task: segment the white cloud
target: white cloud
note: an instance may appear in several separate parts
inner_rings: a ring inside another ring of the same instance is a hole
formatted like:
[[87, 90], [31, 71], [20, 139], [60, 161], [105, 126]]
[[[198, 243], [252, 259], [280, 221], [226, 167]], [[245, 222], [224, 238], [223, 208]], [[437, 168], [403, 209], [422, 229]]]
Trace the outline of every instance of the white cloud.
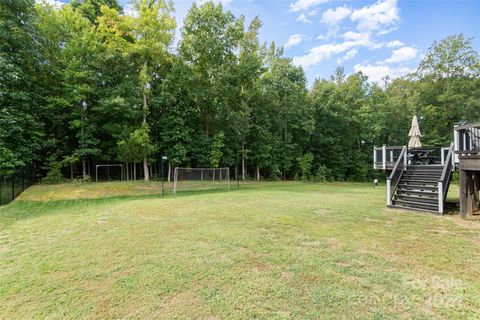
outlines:
[[290, 6], [290, 11], [296, 12], [308, 9], [314, 6], [316, 6], [330, 1], [332, 0], [298, 0], [294, 3], [291, 3]]
[[361, 41], [368, 41], [370, 37], [370, 35], [369, 33], [365, 33], [349, 31], [345, 33], [341, 36], [346, 40]]
[[305, 36], [301, 34], [293, 34], [291, 35], [290, 35], [287, 41], [284, 46], [285, 48], [289, 48], [294, 46], [298, 44], [304, 40]]
[[392, 56], [384, 61], [387, 63], [396, 63], [411, 60], [415, 58], [417, 54], [417, 49], [410, 47], [403, 47], [401, 48], [393, 51]]
[[[317, 46], [309, 50], [308, 53], [302, 56], [297, 56], [293, 58], [293, 62], [297, 65], [299, 65], [306, 69], [319, 63], [324, 60], [329, 59], [333, 56], [336, 55], [359, 48], [378, 49], [384, 46], [384, 44], [375, 42], [370, 39], [370, 33], [364, 33], [348, 31], [341, 36], [346, 40], [340, 43], [330, 43]], [[327, 38], [325, 36], [321, 35], [316, 38], [320, 40]], [[353, 56], [353, 53], [349, 54]]]
[[346, 18], [352, 13], [352, 9], [349, 8], [345, 6], [341, 6], [343, 7], [337, 7], [335, 10], [329, 9], [323, 13], [321, 22], [330, 25], [334, 25]]
[[369, 64], [365, 65], [359, 64], [354, 65], [354, 72], [360, 72], [360, 71], [368, 77], [370, 81], [379, 83], [387, 76], [392, 79], [406, 75], [415, 70], [405, 67], [392, 68], [385, 65], [373, 65]]
[[[329, 43], [320, 44], [312, 48], [303, 54], [292, 58], [295, 64], [307, 69], [329, 59], [336, 58], [337, 64], [354, 59], [362, 48], [373, 50], [383, 48], [400, 48], [392, 51], [392, 56], [385, 60], [373, 64], [365, 63], [355, 65], [356, 71], [361, 70], [374, 81], [379, 81], [386, 75], [397, 77], [413, 71], [403, 65], [393, 67], [388, 64], [414, 59], [417, 55], [417, 50], [407, 46], [399, 40], [387, 41], [380, 41], [377, 37], [397, 29], [400, 21], [399, 10], [396, 0], [377, 0], [377, 2], [355, 10], [345, 5], [324, 11], [320, 21], [328, 26], [327, 33], [319, 35], [316, 39], [325, 42], [330, 39]], [[299, 0], [290, 4], [290, 10], [301, 13], [297, 20], [305, 22], [307, 19], [310, 23], [310, 17], [319, 12], [318, 5], [333, 0]], [[340, 23], [345, 19], [350, 19], [354, 24], [354, 29], [341, 33]], [[285, 47], [295, 46], [306, 38], [295, 37], [288, 40]]]
[[324, 60], [332, 57], [332, 55], [339, 54], [347, 51], [358, 45], [356, 41], [348, 41], [336, 44], [334, 43], [324, 44], [313, 48], [309, 50], [308, 54], [301, 56], [297, 56], [293, 58], [293, 63], [301, 66], [306, 69], [310, 67], [319, 63]]
[[60, 2], [62, 1], [54, 0], [35, 0], [35, 3], [40, 4], [48, 5], [56, 9], [60, 9], [63, 5], [64, 3]]
[[372, 5], [369, 5], [357, 10], [354, 10], [351, 15], [351, 21], [358, 22], [357, 27], [358, 30], [368, 30], [370, 31], [382, 29], [380, 32], [385, 31], [382, 28], [391, 26], [397, 23], [400, 19], [399, 14], [399, 10], [397, 6], [397, 0], [384, 0], [376, 3]]
[[390, 27], [392, 28], [382, 29], [380, 30], [375, 34], [380, 35], [385, 35], [394, 31], [398, 29], [398, 27]]
[[307, 16], [303, 13], [301, 14], [299, 14], [301, 15], [297, 17], [296, 21], [297, 21], [308, 23], [312, 23], [312, 21], [307, 18]]
[[341, 64], [342, 62], [347, 61], [352, 59], [357, 55], [358, 51], [359, 50], [354, 49], [347, 52], [346, 55], [341, 58], [337, 59], [337, 64]]
[[402, 46], [404, 45], [404, 43], [398, 40], [393, 40], [395, 41], [391, 41], [386, 44], [387, 47], [390, 48]]

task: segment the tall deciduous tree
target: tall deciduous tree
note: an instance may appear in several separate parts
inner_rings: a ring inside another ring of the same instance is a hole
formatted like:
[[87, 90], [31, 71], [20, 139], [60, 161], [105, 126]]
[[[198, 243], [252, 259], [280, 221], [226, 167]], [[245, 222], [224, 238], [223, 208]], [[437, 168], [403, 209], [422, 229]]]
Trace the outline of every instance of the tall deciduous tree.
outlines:
[[423, 117], [420, 124], [424, 128], [425, 140], [431, 144], [448, 144], [453, 138], [452, 124], [461, 120], [468, 121], [477, 121], [480, 108], [480, 59], [478, 53], [472, 48], [471, 39], [467, 39], [461, 34], [448, 37], [439, 42], [434, 42], [432, 46], [428, 51], [414, 76], [419, 79], [417, 85], [419, 112]]
[[79, 10], [86, 18], [90, 20], [90, 22], [95, 23], [97, 18], [101, 15], [101, 7], [106, 6], [114, 9], [120, 12], [122, 11], [122, 7], [119, 4], [117, 0], [71, 0], [70, 5], [75, 9]]
[[[105, 15], [99, 19], [99, 29], [109, 40], [110, 46], [124, 51], [135, 65], [137, 69], [138, 89], [140, 93], [142, 106], [142, 126], [148, 126], [147, 120], [149, 109], [148, 96], [154, 82], [159, 81], [165, 76], [162, 72], [162, 66], [170, 57], [168, 50], [173, 39], [176, 23], [173, 14], [173, 5], [162, 0], [137, 0], [132, 2], [132, 7], [136, 13], [132, 16], [125, 15], [121, 16], [118, 11], [111, 9], [101, 8]], [[145, 154], [143, 161], [144, 175], [145, 180], [149, 180], [148, 155]]]
[[15, 167], [19, 167], [37, 158], [38, 152], [43, 147], [44, 127], [39, 115], [38, 109], [42, 104], [40, 64], [42, 60], [41, 52], [38, 45], [41, 35], [38, 31], [36, 14], [34, 10], [34, 0], [7, 0], [0, 2], [0, 173], [11, 172]]
[[211, 136], [215, 133], [215, 129], [218, 124], [219, 116], [222, 112], [229, 112], [229, 101], [236, 91], [232, 84], [232, 79], [238, 59], [236, 51], [243, 34], [243, 19], [236, 20], [231, 12], [224, 12], [221, 4], [215, 5], [212, 1], [200, 6], [193, 4], [185, 19], [182, 31], [182, 39], [179, 45], [179, 56], [188, 67], [191, 78], [189, 90], [193, 91], [192, 98], [199, 111], [199, 118], [205, 140], [208, 144]]

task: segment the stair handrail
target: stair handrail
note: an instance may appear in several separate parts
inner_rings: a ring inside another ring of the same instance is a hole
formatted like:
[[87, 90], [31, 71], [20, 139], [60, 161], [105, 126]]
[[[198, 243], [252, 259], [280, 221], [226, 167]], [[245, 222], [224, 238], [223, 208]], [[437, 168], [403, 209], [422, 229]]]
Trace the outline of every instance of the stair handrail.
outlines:
[[454, 143], [450, 143], [449, 150], [445, 159], [445, 160], [441, 176], [438, 181], [438, 207], [439, 213], [443, 213], [444, 208], [443, 207], [446, 196], [448, 192], [449, 182], [451, 175], [453, 163], [452, 164], [452, 159], [454, 151]]
[[[402, 150], [389, 177], [387, 177], [387, 205], [392, 205], [392, 199], [396, 189], [399, 181], [404, 170], [407, 165], [407, 147], [403, 146]], [[401, 165], [401, 171], [398, 170]], [[393, 189], [392, 186], [392, 180], [393, 182]]]

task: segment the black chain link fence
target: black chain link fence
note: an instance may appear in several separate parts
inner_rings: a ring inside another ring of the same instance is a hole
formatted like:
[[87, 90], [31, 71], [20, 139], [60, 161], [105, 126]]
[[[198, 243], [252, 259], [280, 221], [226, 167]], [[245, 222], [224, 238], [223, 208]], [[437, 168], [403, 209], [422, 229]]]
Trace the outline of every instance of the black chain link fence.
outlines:
[[0, 175], [0, 205], [4, 205], [9, 203], [14, 200], [17, 196], [27, 188], [35, 183], [36, 179], [33, 168], [30, 166], [29, 166], [16, 170], [13, 174], [7, 175]]

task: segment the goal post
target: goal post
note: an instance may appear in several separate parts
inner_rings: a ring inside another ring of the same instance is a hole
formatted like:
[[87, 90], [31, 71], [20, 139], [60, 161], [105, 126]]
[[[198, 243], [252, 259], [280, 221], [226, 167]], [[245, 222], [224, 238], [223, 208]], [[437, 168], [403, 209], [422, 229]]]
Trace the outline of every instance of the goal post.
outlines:
[[96, 182], [103, 181], [108, 181], [117, 180], [123, 181], [123, 165], [121, 164], [105, 164], [101, 165], [96, 165], [95, 170], [96, 168], [95, 172]]
[[216, 189], [230, 190], [230, 170], [228, 167], [218, 168], [190, 168], [176, 167], [174, 170], [174, 188], [173, 193], [175, 194], [179, 191], [186, 191]]

